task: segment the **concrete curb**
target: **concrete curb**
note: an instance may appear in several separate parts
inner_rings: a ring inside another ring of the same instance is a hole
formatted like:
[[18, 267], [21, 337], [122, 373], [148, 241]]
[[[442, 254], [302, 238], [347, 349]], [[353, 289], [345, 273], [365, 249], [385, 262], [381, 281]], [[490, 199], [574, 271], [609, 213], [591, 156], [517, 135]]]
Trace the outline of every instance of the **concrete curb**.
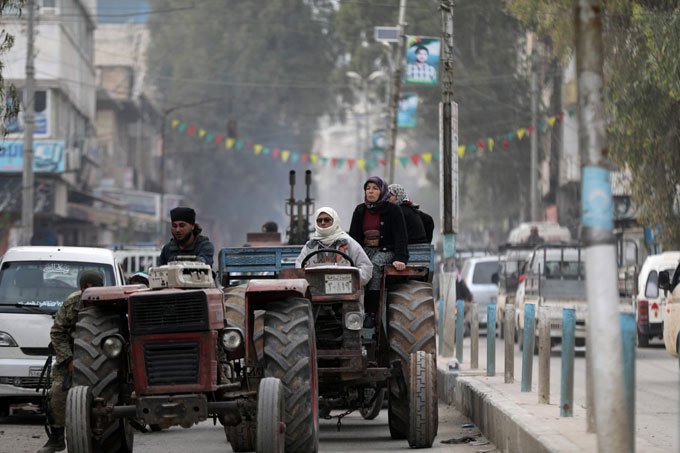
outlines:
[[558, 432], [542, 424], [537, 422], [536, 418], [515, 402], [498, 392], [488, 385], [470, 376], [438, 367], [438, 390], [440, 399], [448, 404], [453, 403], [457, 409], [475, 423], [484, 435], [497, 446], [500, 451], [507, 452], [530, 452], [534, 453], [553, 452], [568, 452], [579, 451], [579, 447]]

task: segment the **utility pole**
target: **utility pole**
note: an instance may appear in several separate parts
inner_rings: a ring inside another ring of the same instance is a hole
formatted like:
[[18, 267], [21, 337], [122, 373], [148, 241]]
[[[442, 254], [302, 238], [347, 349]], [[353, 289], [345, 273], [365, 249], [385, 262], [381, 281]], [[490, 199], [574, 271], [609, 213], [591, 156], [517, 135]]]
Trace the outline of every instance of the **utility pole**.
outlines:
[[400, 95], [401, 81], [403, 77], [404, 63], [403, 65], [405, 42], [405, 27], [406, 29], [405, 17], [407, 0], [400, 0], [399, 15], [399, 39], [396, 52], [395, 65], [393, 76], [393, 84], [389, 109], [390, 117], [389, 142], [385, 152], [386, 167], [385, 170], [385, 179], [388, 184], [393, 183], [394, 171], [394, 160], [396, 156], [397, 122], [398, 107]]
[[29, 245], [33, 235], [34, 197], [33, 147], [34, 113], [34, 79], [35, 75], [34, 60], [34, 0], [27, 0], [28, 17], [27, 38], [26, 73], [24, 99], [24, 136], [23, 159], [22, 190], [22, 232], [21, 245]]
[[590, 333], [587, 356], [592, 356], [592, 379], [594, 402], [594, 410], [599, 452], [633, 452], [635, 447], [631, 442], [629, 434], [631, 428], [627, 415], [627, 403], [624, 388], [622, 340], [619, 320], [619, 297], [617, 285], [617, 266], [615, 237], [613, 231], [612, 196], [608, 156], [603, 100], [604, 79], [603, 75], [602, 0], [576, 0], [574, 10], [579, 108], [579, 144], [582, 169], [582, 216], [581, 223], [582, 239], [585, 245], [586, 292], [588, 303], [588, 324]]
[[532, 40], [531, 66], [532, 70], [531, 79], [531, 119], [532, 131], [530, 139], [530, 208], [530, 221], [539, 221], [538, 206], [538, 199], [537, 195], [538, 191], [537, 185], [538, 161], [538, 131], [537, 127], [538, 107], [538, 81], [536, 39]]
[[453, 98], [454, 63], [453, 12], [454, 7], [453, 0], [443, 0], [441, 4], [442, 36], [442, 51], [441, 100], [439, 108], [440, 125], [439, 130], [440, 153], [439, 168], [439, 178], [441, 229], [443, 239], [442, 262], [445, 268], [442, 275], [443, 287], [447, 289], [442, 295], [444, 299], [444, 330], [440, 340], [443, 344], [442, 355], [446, 357], [452, 357], [454, 353], [454, 314], [456, 303], [456, 277], [453, 266], [455, 255], [455, 243], [458, 221], [458, 107]]

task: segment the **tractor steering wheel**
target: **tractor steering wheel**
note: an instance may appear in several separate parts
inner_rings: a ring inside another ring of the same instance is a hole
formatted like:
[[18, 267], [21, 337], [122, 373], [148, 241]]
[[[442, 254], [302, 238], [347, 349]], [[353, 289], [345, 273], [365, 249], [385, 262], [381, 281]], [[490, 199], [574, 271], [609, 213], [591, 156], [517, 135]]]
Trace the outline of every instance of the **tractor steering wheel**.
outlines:
[[301, 263], [301, 268], [305, 268], [305, 266], [312, 257], [318, 254], [327, 252], [334, 253], [340, 255], [349, 262], [351, 267], [355, 267], [353, 260], [345, 253], [339, 250], [330, 248], [323, 248], [325, 249], [320, 249], [312, 252], [305, 257]]

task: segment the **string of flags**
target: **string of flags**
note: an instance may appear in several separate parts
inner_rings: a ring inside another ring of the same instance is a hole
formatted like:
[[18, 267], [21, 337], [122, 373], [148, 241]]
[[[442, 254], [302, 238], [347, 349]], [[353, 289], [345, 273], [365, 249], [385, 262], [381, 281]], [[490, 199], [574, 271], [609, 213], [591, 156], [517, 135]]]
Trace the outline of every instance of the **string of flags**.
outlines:
[[[329, 165], [333, 168], [341, 169], [345, 168], [349, 169], [370, 170], [379, 166], [384, 166], [388, 163], [384, 157], [379, 157], [363, 159], [324, 156], [317, 152], [310, 151], [306, 152], [286, 149], [280, 147], [255, 143], [249, 140], [233, 138], [175, 118], [170, 121], [172, 129], [185, 136], [224, 147], [227, 151], [242, 152], [249, 152], [257, 156], [268, 157], [285, 163], [298, 164], [311, 164], [324, 167]], [[460, 159], [480, 152], [494, 152], [499, 147], [504, 150], [508, 150], [513, 141], [524, 139], [537, 131], [531, 126], [519, 128], [511, 132], [493, 137], [480, 138], [477, 142], [459, 145], [457, 151]], [[422, 163], [427, 165], [439, 160], [439, 152], [422, 152], [394, 158], [395, 165], [400, 164], [405, 168], [410, 165], [418, 166]], [[575, 109], [570, 109], [538, 121], [538, 129], [542, 133], [564, 120], [565, 113], [571, 117], [575, 116]]]

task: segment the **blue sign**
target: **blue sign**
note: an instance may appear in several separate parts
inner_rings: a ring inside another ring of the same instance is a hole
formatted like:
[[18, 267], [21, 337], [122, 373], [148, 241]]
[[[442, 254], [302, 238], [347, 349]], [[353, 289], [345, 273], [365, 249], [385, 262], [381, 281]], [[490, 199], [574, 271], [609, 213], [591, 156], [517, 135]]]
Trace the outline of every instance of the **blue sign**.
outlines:
[[[62, 140], [37, 140], [33, 142], [33, 171], [44, 173], [61, 173], [65, 171], [65, 142]], [[23, 165], [24, 145], [23, 141], [2, 141], [0, 144], [0, 173], [21, 173], [23, 170]]]
[[404, 93], [399, 100], [399, 107], [397, 117], [397, 124], [399, 128], [415, 128], [417, 125], [417, 115], [418, 97], [416, 93]]

